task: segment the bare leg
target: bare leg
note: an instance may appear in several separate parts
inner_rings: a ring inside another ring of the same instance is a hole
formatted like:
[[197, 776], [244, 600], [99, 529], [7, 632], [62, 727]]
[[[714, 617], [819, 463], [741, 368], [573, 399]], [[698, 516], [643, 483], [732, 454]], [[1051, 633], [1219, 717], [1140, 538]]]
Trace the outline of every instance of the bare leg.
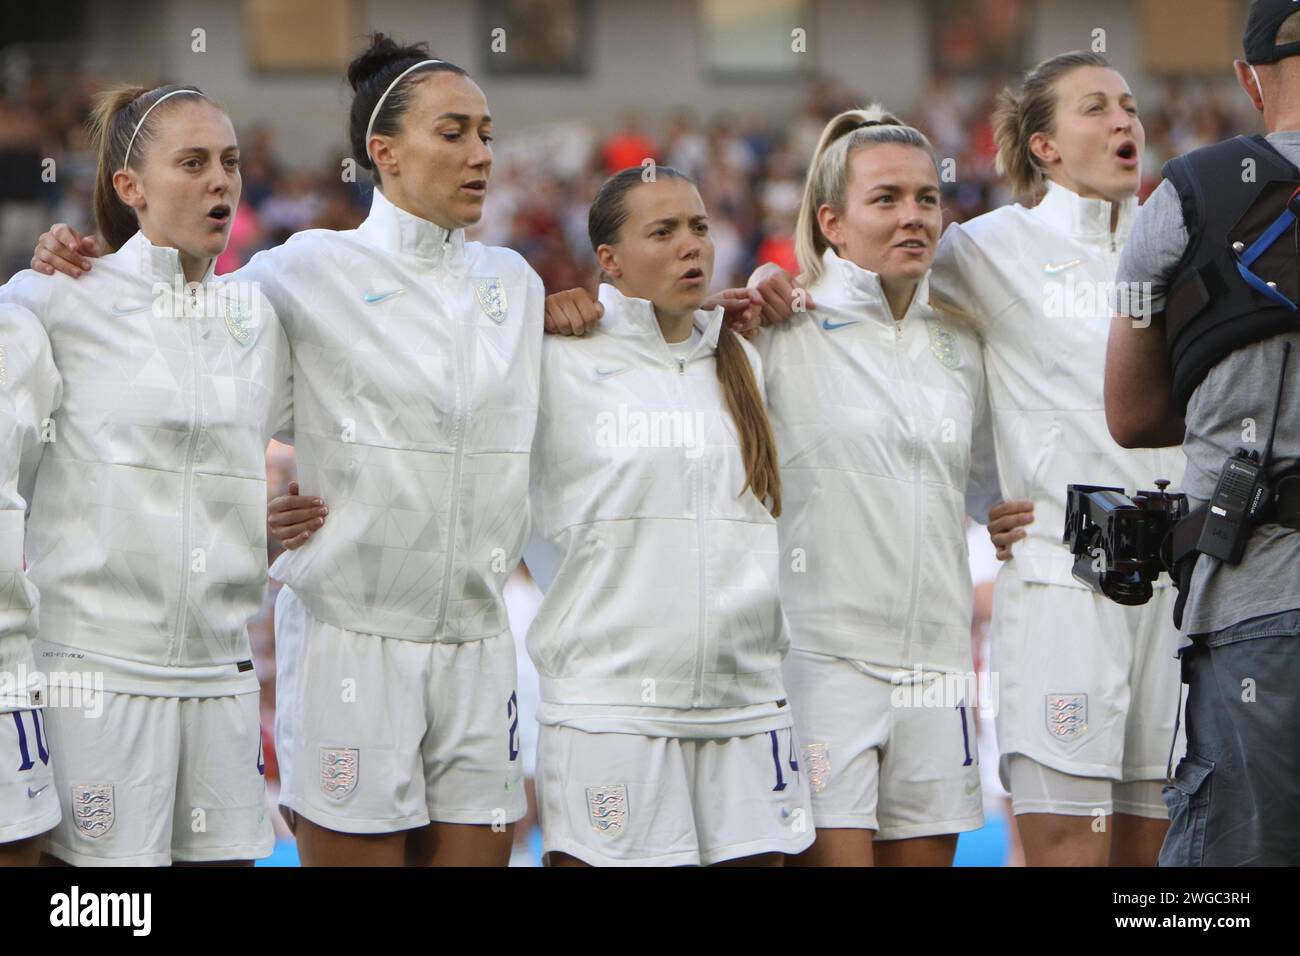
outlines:
[[457, 824], [436, 822], [429, 826], [432, 852], [424, 865], [457, 867], [474, 866], [504, 867], [508, 865], [512, 849], [515, 824], [507, 824], [501, 829], [494, 830], [491, 824]]
[[45, 834], [40, 834], [33, 837], [6, 843], [0, 843], [0, 868], [13, 867], [29, 867], [39, 865]]
[[886, 866], [951, 867], [958, 841], [957, 834], [944, 834], [935, 836], [883, 841], [874, 843], [875, 866]]
[[1031, 813], [1016, 816], [1024, 848], [1026, 866], [1086, 866], [1099, 867], [1108, 865], [1111, 845], [1110, 818], [1104, 818], [1106, 825], [1102, 830], [1093, 830], [1096, 817], [1055, 814]]
[[1011, 797], [1007, 796], [1001, 802], [1001, 812], [1007, 823], [1008, 830], [1009, 844], [1005, 865], [1009, 867], [1022, 867], [1026, 866], [1024, 849], [1017, 818], [1013, 813]]
[[802, 853], [789, 858], [787, 865], [805, 867], [873, 867], [873, 839], [875, 834], [874, 830], [842, 828], [828, 829], [818, 828], [814, 844]]
[[779, 852], [774, 852], [754, 855], [721, 861], [712, 865], [718, 867], [780, 867], [784, 865], [786, 855]]
[[389, 866], [398, 867], [404, 864], [408, 831], [382, 834], [352, 834], [331, 830], [316, 824], [297, 814], [294, 831], [303, 866]]
[[172, 867], [254, 867], [254, 860], [229, 860], [227, 861], [202, 861], [196, 862], [178, 861], [174, 861]]
[[514, 836], [516, 845], [521, 845], [526, 843], [533, 828], [539, 824], [539, 819], [535, 780], [531, 777], [525, 777], [523, 782], [527, 808], [525, 816], [515, 824]]
[[1112, 817], [1113, 832], [1109, 862], [1110, 866], [1151, 867], [1156, 865], [1162, 844], [1169, 827], [1169, 820], [1148, 818], [1127, 814], [1115, 813]]
[[546, 856], [546, 865], [550, 867], [587, 867], [591, 865], [568, 854], [557, 851], [551, 851]]

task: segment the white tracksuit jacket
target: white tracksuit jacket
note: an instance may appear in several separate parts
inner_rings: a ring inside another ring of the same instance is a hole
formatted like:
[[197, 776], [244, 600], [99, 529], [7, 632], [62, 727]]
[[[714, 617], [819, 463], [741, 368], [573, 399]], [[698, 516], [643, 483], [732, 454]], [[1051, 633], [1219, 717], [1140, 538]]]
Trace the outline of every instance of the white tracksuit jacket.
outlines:
[[[548, 336], [543, 345], [542, 397], [530, 484], [535, 534], [525, 558], [546, 594], [526, 639], [539, 673], [543, 723], [556, 723], [574, 713], [631, 714], [643, 719], [623, 730], [652, 734], [694, 736], [643, 724], [711, 722], [714, 734], [739, 735], [790, 725], [779, 668], [789, 642], [778, 592], [778, 541], [775, 521], [746, 485], [739, 440], [717, 378], [715, 352], [723, 320], [722, 309], [697, 313], [695, 323], [703, 338], [681, 359], [666, 345], [650, 301], [626, 297], [608, 284], [598, 294], [605, 311], [601, 324], [584, 338]], [[761, 390], [762, 376], [756, 352], [744, 345]]]
[[266, 576], [265, 448], [270, 437], [291, 420], [287, 345], [273, 310], [256, 292], [208, 273], [201, 284], [186, 286], [176, 249], [155, 246], [138, 232], [117, 251], [98, 260], [90, 273], [79, 279], [22, 272], [0, 291], [0, 301], [20, 305], [38, 317], [47, 332], [64, 389], [35, 476], [26, 536], [29, 575], [41, 594], [37, 663], [45, 670], [103, 670], [105, 690], [161, 696], [215, 696], [257, 690], [245, 622], [261, 608]]
[[33, 705], [29, 692], [34, 688], [28, 677], [35, 671], [30, 641], [36, 634], [38, 592], [24, 571], [24, 523], [31, 487], [20, 487], [20, 476], [34, 476], [52, 410], [61, 400], [62, 384], [53, 362], [48, 338], [41, 323], [26, 310], [10, 305], [0, 305], [0, 713]]
[[[1004, 498], [1028, 498], [1034, 502], [1034, 521], [1012, 549], [1017, 570], [1024, 581], [1086, 588], [1072, 576], [1073, 559], [1062, 541], [1067, 484], [1082, 483], [1153, 489], [1155, 478], [1169, 479], [1179, 491], [1185, 460], [1181, 448], [1125, 450], [1113, 441], [1106, 426], [1103, 397], [1105, 362], [1116, 268], [1138, 204], [1134, 198], [1120, 206], [1117, 228], [1111, 233], [1111, 202], [1084, 198], [1052, 182], [1043, 200], [1031, 209], [1011, 204], [946, 230], [931, 273], [932, 301], [967, 316], [983, 337], [999, 469]], [[1155, 586], [1169, 587], [1166, 575]]]
[[827, 249], [822, 277], [808, 289], [816, 309], [764, 330], [757, 340], [765, 374], [769, 411], [780, 455], [784, 511], [780, 519], [782, 594], [794, 648], [894, 669], [967, 673], [971, 670], [970, 629], [972, 593], [964, 515], [983, 521], [998, 497], [983, 367], [977, 338], [963, 323], [938, 315], [928, 302], [928, 282], [922, 280], [903, 319], [895, 320], [877, 276]]
[[270, 573], [291, 587], [315, 619], [350, 630], [418, 641], [462, 642], [496, 636], [509, 629], [501, 591], [528, 538], [527, 480], [536, 415], [544, 301], [542, 281], [515, 251], [465, 241], [463, 230], [448, 231], [394, 207], [376, 188], [370, 215], [356, 231], [310, 230], [256, 257], [234, 275], [258, 282], [280, 317], [292, 346], [296, 416], [295, 443], [301, 493], [324, 498], [331, 512], [325, 523], [302, 548], [281, 555]]

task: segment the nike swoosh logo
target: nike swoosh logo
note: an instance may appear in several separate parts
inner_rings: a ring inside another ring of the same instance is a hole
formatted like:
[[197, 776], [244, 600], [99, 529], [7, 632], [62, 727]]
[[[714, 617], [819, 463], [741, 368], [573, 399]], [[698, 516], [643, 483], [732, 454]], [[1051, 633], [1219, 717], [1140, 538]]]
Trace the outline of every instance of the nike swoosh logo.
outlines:
[[146, 304], [114, 303], [112, 307], [112, 314], [118, 316], [130, 314], [143, 311], [150, 307]]
[[28, 787], [27, 792], [29, 799], [34, 798], [48, 788], [50, 784], [47, 784], [36, 790], [34, 792], [31, 787]]
[[596, 367], [595, 374], [600, 378], [606, 378], [628, 370], [630, 366], [607, 368]]
[[974, 786], [965, 785], [965, 791], [966, 795], [973, 795], [980, 790], [980, 785], [977, 784]]
[[400, 289], [391, 290], [384, 292], [366, 293], [363, 300], [368, 304], [375, 304], [383, 301], [387, 299], [403, 293], [406, 289]]
[[822, 324], [822, 326], [825, 330], [832, 331], [849, 325], [858, 324], [860, 320], [853, 320], [836, 323], [832, 323], [829, 319], [825, 319]]
[[1081, 259], [1076, 258], [1063, 263], [1057, 264], [1048, 263], [1044, 265], [1044, 271], [1049, 274], [1053, 274], [1061, 272], [1083, 263]]

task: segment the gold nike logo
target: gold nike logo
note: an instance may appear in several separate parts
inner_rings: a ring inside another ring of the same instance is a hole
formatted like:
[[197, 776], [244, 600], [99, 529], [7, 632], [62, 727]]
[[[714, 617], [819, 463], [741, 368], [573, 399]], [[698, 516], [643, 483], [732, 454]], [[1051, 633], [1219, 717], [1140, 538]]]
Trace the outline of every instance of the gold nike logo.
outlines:
[[1049, 274], [1055, 274], [1081, 264], [1083, 260], [1077, 258], [1058, 264], [1048, 263], [1044, 265], [1044, 270]]

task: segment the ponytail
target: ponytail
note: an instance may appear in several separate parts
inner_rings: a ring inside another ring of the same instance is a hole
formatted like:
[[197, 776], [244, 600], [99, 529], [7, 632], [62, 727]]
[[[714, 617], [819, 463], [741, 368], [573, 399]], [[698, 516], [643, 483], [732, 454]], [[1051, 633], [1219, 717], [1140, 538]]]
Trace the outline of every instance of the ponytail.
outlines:
[[[166, 86], [153, 89], [137, 86], [119, 86], [97, 95], [88, 123], [92, 147], [97, 159], [93, 203], [96, 226], [110, 252], [118, 249], [134, 235], [139, 226], [134, 210], [120, 200], [113, 183], [114, 174], [126, 166], [130, 147], [129, 166], [139, 169], [157, 126], [159, 114], [168, 109], [179, 96], [151, 111], [151, 107], [172, 92], [186, 91], [205, 99], [204, 93], [192, 87]], [[147, 118], [142, 125], [140, 121], [147, 113]]]
[[742, 495], [750, 489], [775, 518], [781, 515], [781, 489], [775, 440], [752, 367], [737, 334], [724, 325], [719, 334], [716, 355], [717, 376], [730, 413], [740, 438], [741, 452], [746, 474], [746, 484], [741, 490]]
[[1009, 179], [1013, 190], [1019, 196], [1029, 196], [1039, 192], [1045, 187], [1047, 176], [1043, 167], [1030, 148], [1030, 140], [1035, 133], [1055, 134], [1056, 82], [1077, 68], [1088, 66], [1111, 68], [1104, 56], [1090, 52], [1077, 51], [1058, 55], [1043, 61], [1026, 73], [1019, 95], [1007, 87], [998, 95], [992, 117], [994, 138], [997, 149], [996, 170]]
[[810, 285], [819, 279], [823, 270], [822, 256], [830, 246], [820, 228], [817, 212], [824, 204], [839, 212], [843, 212], [849, 180], [849, 161], [855, 150], [866, 146], [890, 143], [923, 149], [936, 165], [934, 151], [928, 139], [917, 130], [904, 124], [877, 103], [867, 108], [848, 110], [832, 118], [823, 130], [809, 167], [796, 223], [795, 250], [803, 285]]

